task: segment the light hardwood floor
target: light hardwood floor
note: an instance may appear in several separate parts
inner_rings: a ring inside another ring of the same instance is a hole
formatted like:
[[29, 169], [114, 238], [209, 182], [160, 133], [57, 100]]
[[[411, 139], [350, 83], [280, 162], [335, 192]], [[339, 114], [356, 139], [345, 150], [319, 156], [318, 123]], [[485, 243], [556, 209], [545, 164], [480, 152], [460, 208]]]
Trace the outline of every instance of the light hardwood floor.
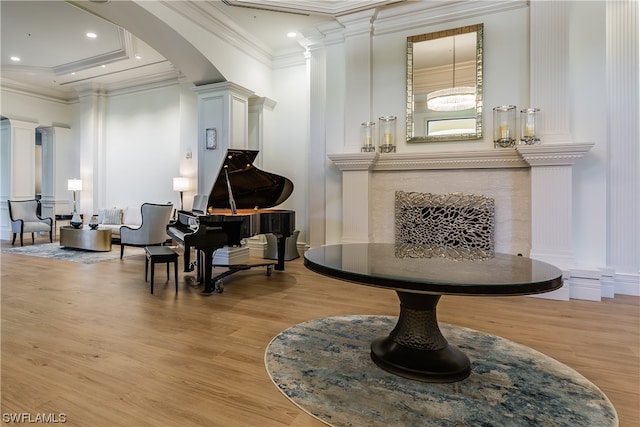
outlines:
[[[238, 273], [225, 280], [225, 293], [204, 297], [193, 284], [192, 274], [180, 273], [180, 290], [176, 296], [173, 281], [166, 282], [164, 265], [157, 265], [155, 295], [149, 295], [149, 284], [144, 282], [144, 257], [140, 255], [89, 265], [2, 253], [1, 260], [2, 321], [1, 412], [5, 414], [65, 414], [66, 425], [94, 427], [107, 426], [323, 426], [286, 399], [271, 382], [263, 364], [264, 351], [270, 340], [288, 326], [319, 317], [350, 314], [398, 315], [398, 299], [393, 292], [327, 279], [305, 269], [300, 259], [287, 263], [286, 270], [266, 277], [264, 268]], [[493, 333], [531, 347], [569, 365], [602, 389], [616, 407], [622, 427], [640, 426], [640, 297], [619, 296], [599, 302], [577, 301], [557, 301], [528, 297], [444, 297], [440, 302], [438, 316], [440, 321]]]

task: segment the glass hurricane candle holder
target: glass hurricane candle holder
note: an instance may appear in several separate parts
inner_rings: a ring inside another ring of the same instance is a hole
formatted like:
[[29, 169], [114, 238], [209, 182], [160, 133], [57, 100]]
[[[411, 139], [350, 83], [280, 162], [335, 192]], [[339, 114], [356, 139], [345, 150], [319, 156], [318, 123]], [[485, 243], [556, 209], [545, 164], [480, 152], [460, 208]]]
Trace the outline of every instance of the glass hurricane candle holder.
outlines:
[[375, 152], [376, 148], [375, 134], [375, 122], [363, 122], [361, 125], [361, 139], [362, 143], [361, 152]]
[[537, 126], [537, 117], [536, 113], [540, 111], [539, 109], [535, 108], [528, 108], [520, 111], [521, 114], [520, 119], [521, 124], [520, 141], [521, 144], [532, 145], [540, 142], [540, 139], [536, 136]]
[[390, 153], [395, 152], [395, 144], [396, 126], [397, 116], [384, 116], [379, 118], [379, 129], [380, 153]]
[[494, 142], [494, 148], [501, 148], [514, 147], [516, 140], [516, 107], [511, 105], [507, 106], [501, 106], [493, 108]]

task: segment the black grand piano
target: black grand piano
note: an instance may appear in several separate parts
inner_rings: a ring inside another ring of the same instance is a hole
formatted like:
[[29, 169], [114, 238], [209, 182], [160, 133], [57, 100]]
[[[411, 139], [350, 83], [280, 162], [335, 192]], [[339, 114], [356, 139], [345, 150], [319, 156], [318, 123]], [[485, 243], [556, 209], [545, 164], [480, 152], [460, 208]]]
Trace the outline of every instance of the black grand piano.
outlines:
[[[260, 170], [252, 164], [259, 151], [243, 149], [229, 149], [220, 168], [217, 178], [210, 193], [206, 207], [203, 211], [178, 211], [177, 222], [167, 226], [167, 234], [184, 247], [184, 272], [193, 271], [190, 255], [191, 248], [196, 249], [199, 274], [204, 284], [203, 293], [222, 292], [222, 277], [240, 271], [259, 266], [267, 266], [267, 274], [271, 274], [271, 268], [284, 271], [285, 239], [293, 234], [295, 227], [295, 211], [289, 210], [269, 209], [284, 202], [291, 194], [294, 187], [292, 182], [287, 178]], [[242, 239], [263, 233], [273, 233], [277, 238], [277, 263], [270, 262], [255, 264], [229, 265], [227, 271], [212, 278], [213, 255], [216, 250], [225, 246], [240, 246]]]

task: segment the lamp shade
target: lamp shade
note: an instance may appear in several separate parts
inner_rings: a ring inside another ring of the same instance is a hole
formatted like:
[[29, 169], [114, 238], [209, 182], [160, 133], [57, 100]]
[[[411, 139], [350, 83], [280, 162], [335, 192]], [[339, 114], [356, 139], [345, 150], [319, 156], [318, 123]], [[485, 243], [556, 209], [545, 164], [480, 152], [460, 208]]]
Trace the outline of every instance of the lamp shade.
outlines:
[[173, 180], [173, 190], [181, 192], [190, 190], [190, 180], [186, 177], [174, 177]]
[[82, 180], [80, 179], [69, 179], [68, 182], [68, 190], [71, 191], [81, 191], [82, 189]]

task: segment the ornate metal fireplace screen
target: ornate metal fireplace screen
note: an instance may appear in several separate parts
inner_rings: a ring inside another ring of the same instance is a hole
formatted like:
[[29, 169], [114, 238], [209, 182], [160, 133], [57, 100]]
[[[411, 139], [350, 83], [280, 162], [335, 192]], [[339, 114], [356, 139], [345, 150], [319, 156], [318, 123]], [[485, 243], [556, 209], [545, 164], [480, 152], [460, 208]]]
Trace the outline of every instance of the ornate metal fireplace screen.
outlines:
[[395, 196], [395, 252], [397, 257], [433, 257], [438, 256], [462, 260], [480, 260], [494, 257], [494, 222], [495, 204], [493, 199], [484, 196], [455, 193], [441, 195], [428, 193], [408, 192], [396, 191]]

